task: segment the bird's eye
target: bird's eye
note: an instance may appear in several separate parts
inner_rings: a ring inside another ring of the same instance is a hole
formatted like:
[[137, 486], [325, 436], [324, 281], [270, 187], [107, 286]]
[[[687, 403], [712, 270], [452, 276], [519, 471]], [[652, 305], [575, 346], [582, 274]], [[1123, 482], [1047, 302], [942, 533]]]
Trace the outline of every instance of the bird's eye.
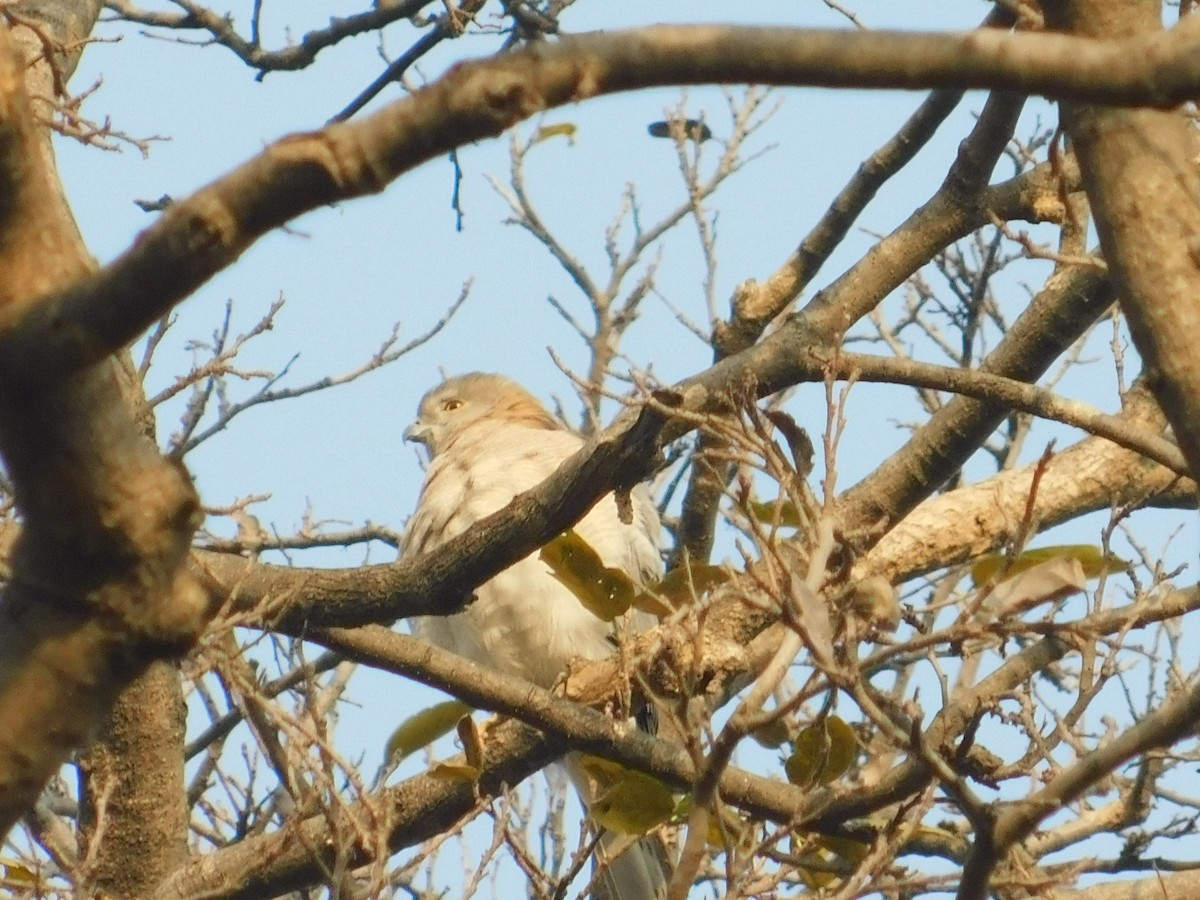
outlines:
[[450, 399], [443, 402], [442, 406], [443, 410], [447, 412], [459, 409], [464, 403], [458, 399]]

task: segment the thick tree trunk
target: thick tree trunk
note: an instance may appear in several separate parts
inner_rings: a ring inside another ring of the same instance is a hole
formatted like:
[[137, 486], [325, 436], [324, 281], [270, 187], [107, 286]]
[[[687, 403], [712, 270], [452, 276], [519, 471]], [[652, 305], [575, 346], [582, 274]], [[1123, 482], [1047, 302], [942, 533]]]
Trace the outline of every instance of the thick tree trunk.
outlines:
[[[1194, 128], [1179, 110], [1123, 109], [1078, 103], [1063, 103], [1063, 120], [1080, 163], [1083, 182], [1093, 208], [1102, 247], [1135, 343], [1145, 363], [1147, 374], [1193, 472], [1200, 472], [1200, 356], [1195, 351], [1200, 338], [1200, 172], [1194, 162], [1196, 147]], [[1101, 0], [1054, 0], [1043, 5], [1052, 26], [1084, 36], [1124, 38], [1162, 29], [1162, 4], [1156, 0], [1125, 0], [1119, 4]]]
[[[91, 367], [48, 379], [43, 372], [6, 369], [0, 377], [0, 446], [22, 517], [23, 531], [14, 552], [11, 580], [0, 603], [0, 798], [0, 834], [31, 806], [45, 783], [69, 755], [97, 732], [122, 689], [159, 658], [178, 655], [198, 635], [206, 609], [205, 598], [181, 572], [198, 518], [198, 501], [186, 472], [162, 458], [130, 404], [129, 383], [117, 360], [105, 359]], [[7, 10], [9, 25], [0, 29], [0, 233], [0, 332], [38, 306], [42, 297], [79, 279], [94, 268], [60, 188], [43, 110], [52, 108], [100, 11], [96, 0], [68, 3], [47, 1]], [[176, 832], [175, 841], [183, 839], [176, 814], [160, 809]], [[177, 686], [165, 714], [179, 718]], [[164, 733], [179, 743], [178, 727]]]
[[184, 775], [185, 710], [178, 669], [174, 662], [162, 661], [154, 663], [120, 694], [100, 738], [81, 756], [81, 816], [84, 835], [82, 856], [93, 861], [87, 873], [87, 888], [107, 898], [138, 898], [147, 896], [176, 868], [186, 862], [188, 819]]

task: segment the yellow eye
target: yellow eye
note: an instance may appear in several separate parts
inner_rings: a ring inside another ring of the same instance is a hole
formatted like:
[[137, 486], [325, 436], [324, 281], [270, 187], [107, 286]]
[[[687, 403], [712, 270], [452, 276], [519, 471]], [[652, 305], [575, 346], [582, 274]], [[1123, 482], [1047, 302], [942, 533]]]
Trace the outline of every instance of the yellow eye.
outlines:
[[450, 399], [443, 402], [442, 409], [447, 412], [459, 409], [464, 403], [458, 399]]

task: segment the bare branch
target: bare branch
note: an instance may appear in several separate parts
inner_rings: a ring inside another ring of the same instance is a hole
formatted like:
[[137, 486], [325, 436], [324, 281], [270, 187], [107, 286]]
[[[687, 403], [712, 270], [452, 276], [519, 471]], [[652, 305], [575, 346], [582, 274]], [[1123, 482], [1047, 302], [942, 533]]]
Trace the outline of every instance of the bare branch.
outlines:
[[391, 23], [414, 16], [433, 0], [394, 0], [375, 4], [373, 9], [339, 18], [332, 18], [327, 28], [309, 31], [297, 41], [280, 50], [268, 50], [262, 47], [257, 30], [257, 15], [252, 22], [252, 32], [249, 38], [240, 35], [231, 16], [223, 16], [194, 0], [175, 0], [181, 12], [160, 12], [142, 9], [129, 0], [105, 0], [105, 6], [122, 20], [154, 28], [178, 31], [205, 31], [211, 36], [206, 43], [223, 45], [246, 63], [259, 71], [259, 78], [271, 71], [295, 71], [311, 65], [321, 51], [351, 37], [375, 31]]

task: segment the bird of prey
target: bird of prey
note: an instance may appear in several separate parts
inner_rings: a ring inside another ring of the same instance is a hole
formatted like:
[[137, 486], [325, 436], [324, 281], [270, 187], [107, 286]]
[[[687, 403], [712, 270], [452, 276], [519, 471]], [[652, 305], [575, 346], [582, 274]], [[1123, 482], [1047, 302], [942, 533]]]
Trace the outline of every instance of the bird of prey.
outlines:
[[[424, 445], [430, 459], [417, 507], [407, 527], [403, 551], [406, 556], [430, 551], [549, 477], [563, 461], [583, 446], [583, 439], [562, 425], [534, 396], [510, 379], [494, 374], [473, 373], [448, 379], [426, 394], [404, 438]], [[534, 552], [476, 589], [476, 600], [456, 615], [418, 619], [415, 628], [422, 637], [478, 663], [550, 688], [564, 674], [570, 661], [601, 659], [614, 653], [613, 624], [591, 613]], [[575, 527], [575, 532], [593, 548], [606, 566], [622, 569], [641, 587], [661, 576], [660, 525], [657, 512], [646, 489], [632, 491], [632, 521], [622, 522], [615, 497], [607, 494]], [[663, 845], [652, 836], [640, 839], [618, 857], [601, 859], [596, 900], [653, 900], [664, 896], [669, 866]], [[587, 806], [589, 785], [568, 759], [568, 768]], [[601, 835], [600, 854], [620, 843], [617, 835]]]

